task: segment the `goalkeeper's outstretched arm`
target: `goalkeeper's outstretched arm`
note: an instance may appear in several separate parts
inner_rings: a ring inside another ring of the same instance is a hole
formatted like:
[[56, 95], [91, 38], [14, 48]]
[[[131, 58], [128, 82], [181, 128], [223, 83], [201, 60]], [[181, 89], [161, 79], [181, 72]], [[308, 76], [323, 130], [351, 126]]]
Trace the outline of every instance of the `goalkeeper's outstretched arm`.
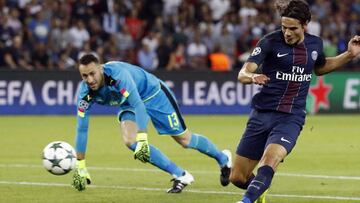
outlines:
[[76, 143], [77, 159], [76, 166], [72, 181], [72, 186], [79, 191], [82, 191], [86, 189], [86, 184], [91, 184], [91, 178], [89, 173], [86, 167], [85, 157], [85, 153], [87, 144], [88, 131], [89, 117], [86, 111], [82, 114], [78, 114], [77, 119], [77, 128]]

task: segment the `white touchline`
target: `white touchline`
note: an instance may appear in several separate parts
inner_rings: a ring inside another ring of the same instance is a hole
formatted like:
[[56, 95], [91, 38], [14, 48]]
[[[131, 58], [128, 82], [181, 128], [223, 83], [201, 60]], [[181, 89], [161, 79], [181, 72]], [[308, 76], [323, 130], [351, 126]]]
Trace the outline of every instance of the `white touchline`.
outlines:
[[[320, 199], [339, 200], [350, 201], [348, 200], [356, 201], [360, 201], [360, 197], [353, 197], [337, 196], [305, 195], [278, 194], [267, 194], [267, 196], [271, 197], [288, 198], [292, 198], [315, 199]], [[23, 181], [19, 182], [13, 181], [0, 181], [0, 185], [20, 185], [29, 186], [52, 187], [71, 187], [70, 184], [57, 183], [35, 182], [29, 182]], [[103, 185], [89, 185], [88, 188], [101, 188], [110, 189], [129, 190], [133, 190], [154, 191], [164, 191], [167, 189], [163, 188], [138, 187], [121, 186]], [[223, 191], [199, 190], [185, 189], [184, 191], [192, 193], [207, 194], [213, 194], [234, 195], [244, 195], [241, 192]]]
[[[332, 176], [328, 175], [310, 174], [287, 173], [282, 173], [280, 172], [275, 174], [278, 176], [296, 177], [307, 178], [328, 179], [352, 180], [360, 180], [360, 176]], [[99, 170], [120, 171], [141, 172], [162, 172], [162, 171], [158, 169], [134, 168], [129, 168], [107, 167], [87, 167], [88, 169], [95, 170]], [[0, 168], [43, 168], [42, 165], [28, 164], [0, 164]], [[190, 168], [189, 172], [196, 174], [217, 174], [220, 172], [216, 171], [203, 171], [191, 170]]]

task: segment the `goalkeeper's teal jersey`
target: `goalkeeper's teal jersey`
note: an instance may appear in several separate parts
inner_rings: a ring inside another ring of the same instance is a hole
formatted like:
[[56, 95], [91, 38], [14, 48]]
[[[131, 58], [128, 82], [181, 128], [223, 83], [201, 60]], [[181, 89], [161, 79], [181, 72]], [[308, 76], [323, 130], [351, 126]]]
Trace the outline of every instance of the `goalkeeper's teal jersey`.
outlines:
[[104, 73], [104, 85], [95, 91], [91, 90], [84, 81], [81, 83], [78, 95], [77, 110], [77, 125], [76, 148], [77, 152], [85, 152], [86, 148], [88, 130], [89, 114], [92, 104], [96, 103], [101, 105], [114, 106], [119, 106], [119, 108], [123, 105], [130, 106], [134, 109], [137, 123], [139, 130], [145, 130], [147, 123], [146, 115], [147, 115], [144, 102], [157, 94], [160, 90], [160, 80], [156, 77], [137, 66], [122, 62], [114, 62], [109, 62], [103, 65]]

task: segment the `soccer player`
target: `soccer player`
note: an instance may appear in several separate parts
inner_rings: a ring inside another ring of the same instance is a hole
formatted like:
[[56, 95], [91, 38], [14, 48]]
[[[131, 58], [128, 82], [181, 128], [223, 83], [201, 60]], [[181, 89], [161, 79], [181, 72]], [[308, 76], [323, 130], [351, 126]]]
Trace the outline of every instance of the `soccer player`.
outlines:
[[[263, 37], [258, 43], [239, 73], [238, 80], [244, 84], [257, 84], [264, 86], [252, 99], [252, 110], [244, 133], [237, 148], [236, 155], [230, 177], [230, 181], [236, 186], [247, 191], [239, 202], [244, 203], [265, 202], [265, 193], [270, 185], [278, 165], [293, 149], [304, 124], [306, 114], [305, 107], [306, 99], [313, 70], [317, 76], [323, 75], [335, 70], [351, 60], [360, 53], [360, 36], [355, 36], [349, 41], [347, 51], [335, 57], [325, 57], [323, 51], [323, 43], [321, 38], [305, 33], [306, 26], [311, 18], [308, 4], [302, 0], [292, 0], [280, 10], [281, 18], [281, 30], [275, 31]], [[253, 170], [258, 164], [258, 169], [255, 177]], [[261, 74], [255, 71], [261, 66]]]
[[229, 177], [231, 169], [231, 154], [229, 150], [219, 151], [215, 145], [206, 137], [192, 132], [187, 128], [178, 107], [177, 103], [173, 94], [163, 81], [139, 67], [124, 62], [112, 61], [102, 65], [94, 55], [88, 54], [80, 58], [79, 63], [79, 68], [80, 74], [83, 80], [81, 84], [78, 96], [76, 148], [78, 161], [74, 175], [72, 184], [76, 189], [80, 191], [85, 189], [86, 185], [91, 183], [91, 179], [85, 164], [85, 154], [88, 134], [89, 110], [94, 103], [110, 106], [119, 106], [119, 111], [117, 117], [120, 124], [123, 139], [127, 147], [134, 152], [134, 158], [139, 160], [145, 163], [148, 162], [173, 176], [173, 186], [166, 192], [171, 193], [179, 193], [188, 185], [194, 181], [193, 175], [178, 166], [167, 157], [156, 147], [148, 143], [147, 134], [147, 124], [150, 118], [159, 134], [169, 134], [174, 140], [185, 148], [190, 148], [195, 149], [215, 159], [218, 163], [221, 169], [220, 180], [222, 185], [229, 185]]

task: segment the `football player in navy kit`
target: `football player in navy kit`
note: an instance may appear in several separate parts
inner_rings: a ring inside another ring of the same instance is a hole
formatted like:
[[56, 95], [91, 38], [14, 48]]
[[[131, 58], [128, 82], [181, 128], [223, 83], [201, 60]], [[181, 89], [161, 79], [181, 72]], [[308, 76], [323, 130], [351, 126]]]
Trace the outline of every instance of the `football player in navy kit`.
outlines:
[[[313, 71], [317, 75], [323, 75], [335, 70], [351, 60], [360, 53], [360, 36], [355, 36], [349, 41], [347, 51], [335, 57], [325, 57], [323, 51], [323, 43], [321, 38], [305, 33], [306, 26], [311, 18], [308, 4], [302, 0], [292, 0], [279, 10], [281, 17], [281, 29], [268, 34], [261, 39], [240, 71], [237, 79], [244, 84], [256, 84], [263, 85], [261, 91], [254, 96], [252, 102], [252, 110], [244, 133], [237, 148], [237, 153], [230, 176], [230, 180], [235, 186], [247, 190], [240, 202], [244, 203], [265, 202], [265, 194], [270, 185], [278, 164], [291, 152], [295, 145], [305, 120], [305, 104]], [[262, 70], [261, 74], [255, 73], [260, 65]], [[255, 177], [253, 170], [258, 164], [258, 169]]]

